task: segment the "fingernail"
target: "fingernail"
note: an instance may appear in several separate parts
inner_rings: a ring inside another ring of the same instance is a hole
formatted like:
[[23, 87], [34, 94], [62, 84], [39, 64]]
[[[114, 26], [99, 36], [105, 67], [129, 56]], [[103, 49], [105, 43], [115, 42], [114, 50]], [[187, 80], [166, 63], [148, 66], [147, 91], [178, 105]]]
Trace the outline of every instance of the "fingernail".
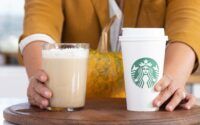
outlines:
[[42, 81], [46, 80], [46, 77], [42, 75], [40, 78], [42, 79], [40, 80], [44, 80]]
[[51, 93], [47, 91], [45, 91], [45, 96], [47, 97], [51, 97]]
[[156, 106], [159, 107], [160, 107], [161, 103], [160, 101], [157, 101]]
[[159, 91], [161, 90], [161, 87], [160, 86], [156, 86], [156, 90]]
[[192, 108], [190, 106], [186, 106], [186, 107], [188, 110]]
[[172, 106], [168, 106], [166, 107], [168, 111], [173, 111], [173, 107]]

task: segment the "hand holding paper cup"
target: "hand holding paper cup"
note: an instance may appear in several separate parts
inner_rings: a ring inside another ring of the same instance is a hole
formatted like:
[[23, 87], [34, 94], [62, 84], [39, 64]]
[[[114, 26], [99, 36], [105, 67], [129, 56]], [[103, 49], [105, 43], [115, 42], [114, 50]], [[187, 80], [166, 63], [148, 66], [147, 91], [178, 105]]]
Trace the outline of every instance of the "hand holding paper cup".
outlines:
[[165, 36], [164, 29], [160, 28], [124, 28], [122, 34], [119, 39], [121, 43], [123, 60], [124, 71], [125, 85], [126, 94], [127, 110], [134, 111], [154, 111], [158, 110], [158, 108], [153, 106], [152, 102], [159, 93], [154, 91], [154, 86], [162, 76], [163, 74], [164, 59], [165, 55], [166, 42], [168, 38], [169, 37]]

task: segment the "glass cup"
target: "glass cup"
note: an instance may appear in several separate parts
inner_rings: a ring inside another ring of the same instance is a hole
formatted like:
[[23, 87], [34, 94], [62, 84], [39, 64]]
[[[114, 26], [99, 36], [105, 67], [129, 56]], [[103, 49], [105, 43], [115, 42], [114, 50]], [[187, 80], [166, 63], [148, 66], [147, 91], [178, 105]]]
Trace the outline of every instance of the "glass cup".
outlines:
[[168, 38], [165, 36], [164, 29], [160, 28], [125, 28], [124, 30], [123, 28], [123, 33], [120, 39], [122, 50], [123, 64], [124, 68], [125, 88], [126, 94], [127, 110], [132, 111], [155, 111], [159, 109], [157, 107], [153, 107], [153, 101], [159, 93], [154, 91], [154, 87], [155, 85], [162, 76], [163, 74], [164, 59], [165, 55], [166, 42]]
[[72, 111], [80, 109], [84, 107], [85, 103], [86, 90], [87, 68], [88, 62], [89, 48], [89, 44], [87, 43], [69, 43], [53, 44], [45, 43], [42, 47], [42, 66], [43, 70], [47, 73], [48, 77], [48, 81], [46, 83], [47, 87], [52, 91], [52, 98], [50, 99], [50, 103], [48, 108], [46, 109], [55, 111], [60, 110]]

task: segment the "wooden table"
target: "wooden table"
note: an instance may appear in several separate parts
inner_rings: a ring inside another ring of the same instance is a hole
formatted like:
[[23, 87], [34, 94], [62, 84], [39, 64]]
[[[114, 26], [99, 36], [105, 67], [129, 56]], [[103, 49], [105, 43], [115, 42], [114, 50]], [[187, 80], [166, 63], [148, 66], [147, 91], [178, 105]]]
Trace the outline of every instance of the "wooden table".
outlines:
[[17, 124], [28, 125], [55, 125], [53, 124], [60, 125], [68, 124], [71, 125], [127, 125], [187, 125], [200, 124], [200, 107], [196, 106], [196, 107], [190, 110], [177, 109], [173, 112], [160, 111], [156, 112], [131, 112], [126, 110], [125, 103], [125, 99], [100, 99], [98, 100], [88, 100], [86, 106], [83, 110], [74, 112], [51, 112], [39, 109], [40, 108], [32, 107], [27, 103], [20, 104], [7, 108], [4, 112], [4, 118], [9, 121]]

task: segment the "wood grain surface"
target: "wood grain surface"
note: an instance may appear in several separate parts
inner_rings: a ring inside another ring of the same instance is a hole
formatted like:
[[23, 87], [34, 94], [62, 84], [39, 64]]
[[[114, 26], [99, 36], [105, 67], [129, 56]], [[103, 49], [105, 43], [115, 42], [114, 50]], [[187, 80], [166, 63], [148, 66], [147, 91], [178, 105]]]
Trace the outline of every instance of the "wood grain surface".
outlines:
[[131, 112], [126, 110], [125, 99], [99, 99], [97, 100], [87, 100], [85, 108], [79, 111], [71, 112], [64, 112], [66, 111], [58, 112], [52, 112], [44, 110], [38, 109], [40, 108], [30, 106], [28, 103], [25, 103], [12, 106], [4, 110], [4, 118], [8, 121], [18, 124], [23, 125], [200, 125], [200, 107], [197, 106], [190, 110], [177, 109], [173, 112], [160, 111], [156, 112]]

